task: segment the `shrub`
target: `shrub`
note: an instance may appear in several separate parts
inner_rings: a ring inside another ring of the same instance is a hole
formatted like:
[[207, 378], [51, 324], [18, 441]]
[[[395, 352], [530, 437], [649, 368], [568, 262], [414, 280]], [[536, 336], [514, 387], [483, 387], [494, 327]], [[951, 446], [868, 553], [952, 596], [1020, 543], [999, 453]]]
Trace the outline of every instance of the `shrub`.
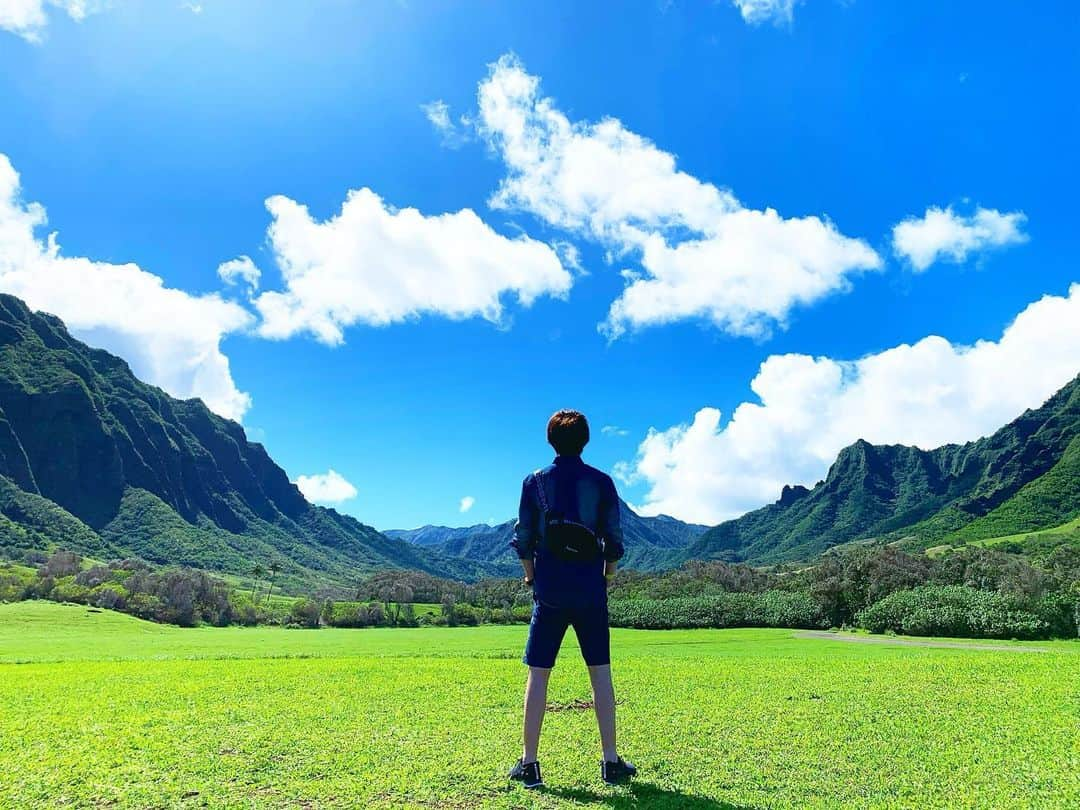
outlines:
[[533, 605], [530, 603], [526, 605], [514, 605], [511, 609], [512, 622], [527, 623], [531, 621]]
[[1047, 624], [1049, 634], [1056, 637], [1071, 638], [1076, 638], [1080, 633], [1080, 593], [1075, 594], [1062, 591], [1049, 592], [1039, 600], [1034, 607], [1034, 613]]
[[150, 594], [143, 592], [138, 592], [130, 595], [127, 604], [129, 612], [136, 616], [146, 619], [154, 620], [161, 608], [161, 603], [158, 598]]
[[328, 624], [333, 627], [356, 628], [369, 626], [371, 622], [368, 606], [352, 602], [334, 602]]
[[53, 601], [85, 604], [89, 601], [90, 589], [76, 583], [74, 577], [65, 577], [57, 580], [49, 596]]
[[27, 598], [34, 585], [35, 579], [34, 573], [25, 569], [17, 569], [13, 567], [7, 567], [0, 571], [0, 602], [11, 602], [20, 601]]
[[609, 621], [614, 626], [647, 629], [753, 627], [767, 627], [819, 628], [826, 626], [822, 608], [806, 594], [777, 591], [767, 591], [763, 593], [724, 593], [711, 596], [652, 600], [640, 599], [612, 601], [609, 605]]
[[859, 626], [876, 633], [892, 632], [913, 635], [931, 635], [996, 638], [1035, 638], [1049, 635], [1049, 624], [1032, 612], [1016, 609], [1010, 601], [1000, 594], [964, 586], [922, 586], [914, 589], [895, 592], [860, 612], [855, 618]]
[[46, 560], [39, 571], [41, 578], [50, 577], [57, 579], [69, 576], [73, 576], [79, 572], [82, 560], [80, 556], [72, 552], [60, 550], [54, 553]]
[[475, 626], [479, 624], [479, 618], [476, 610], [473, 606], [465, 604], [455, 604], [452, 613], [447, 617], [448, 621], [451, 625], [466, 626]]
[[84, 571], [79, 571], [75, 576], [75, 583], [92, 589], [100, 585], [113, 579], [113, 572], [108, 566], [94, 566]]
[[105, 582], [91, 589], [88, 598], [88, 603], [97, 607], [114, 610], [124, 610], [127, 602], [127, 595], [121, 584], [110, 582]]
[[322, 607], [317, 600], [304, 598], [295, 601], [291, 606], [289, 615], [290, 623], [306, 628], [318, 628], [320, 621]]

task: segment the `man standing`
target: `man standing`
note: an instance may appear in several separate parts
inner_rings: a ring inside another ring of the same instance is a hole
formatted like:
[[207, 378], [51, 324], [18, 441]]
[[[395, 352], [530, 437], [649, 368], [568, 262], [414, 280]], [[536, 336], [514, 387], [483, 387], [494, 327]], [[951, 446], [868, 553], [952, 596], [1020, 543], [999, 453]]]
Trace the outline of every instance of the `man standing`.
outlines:
[[545, 711], [548, 681], [567, 627], [573, 626], [589, 673], [602, 746], [601, 778], [611, 785], [636, 775], [635, 766], [619, 757], [616, 746], [615, 701], [610, 669], [607, 584], [624, 552], [617, 491], [610, 476], [584, 463], [580, 456], [589, 439], [589, 427], [583, 413], [560, 409], [547, 423], [547, 438], [557, 455], [552, 464], [525, 477], [513, 545], [523, 566], [525, 583], [533, 588], [534, 605], [523, 662], [529, 667], [524, 704], [524, 743], [522, 756], [510, 771], [509, 778], [535, 789], [543, 784], [538, 757], [538, 745]]

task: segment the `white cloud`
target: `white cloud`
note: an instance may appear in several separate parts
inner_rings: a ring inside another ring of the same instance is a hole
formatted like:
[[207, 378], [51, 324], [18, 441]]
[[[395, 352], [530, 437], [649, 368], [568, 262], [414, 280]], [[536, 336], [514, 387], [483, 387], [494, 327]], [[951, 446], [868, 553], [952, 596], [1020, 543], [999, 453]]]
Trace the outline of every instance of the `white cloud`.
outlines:
[[765, 22], [771, 22], [775, 24], [790, 24], [793, 20], [794, 7], [798, 0], [732, 0], [733, 5], [738, 9], [746, 23], [753, 25], [758, 25]]
[[893, 227], [893, 248], [896, 254], [907, 259], [916, 271], [923, 271], [941, 258], [957, 263], [965, 261], [970, 254], [992, 248], [1027, 242], [1028, 236], [1021, 230], [1027, 219], [1022, 211], [1003, 213], [997, 210], [978, 207], [973, 215], [967, 217], [955, 214], [951, 206], [946, 208], [929, 207], [922, 218], [909, 217]]
[[829, 220], [813, 216], [785, 219], [772, 209], [748, 209], [732, 193], [677, 169], [675, 157], [610, 117], [595, 123], [570, 121], [551, 99], [541, 96], [538, 78], [529, 74], [513, 54], [502, 56], [479, 87], [477, 128], [506, 163], [508, 173], [489, 203], [496, 208], [527, 211], [557, 227], [594, 239], [608, 249], [612, 262], [637, 257], [643, 271], [624, 271], [628, 286], [612, 306], [603, 330], [615, 338], [626, 330], [687, 318], [705, 317], [731, 334], [760, 336], [784, 322], [791, 309], [847, 288], [850, 275], [880, 267], [881, 259], [865, 242], [842, 235]]
[[301, 474], [294, 482], [301, 492], [309, 501], [317, 503], [339, 503], [357, 497], [357, 489], [341, 475], [331, 468], [326, 473], [307, 476]]
[[459, 507], [459, 513], [465, 513], [472, 509], [475, 504], [475, 498], [472, 496], [465, 496], [460, 500]]
[[258, 289], [261, 273], [250, 257], [242, 255], [234, 259], [220, 264], [217, 270], [218, 275], [222, 281], [231, 286], [243, 282], [252, 293]]
[[472, 130], [471, 123], [466, 117], [461, 117], [457, 123], [451, 119], [449, 105], [440, 99], [426, 104], [421, 105], [421, 109], [431, 123], [441, 135], [443, 145], [452, 149], [458, 148], [470, 140]]
[[90, 14], [104, 9], [109, 4], [103, 0], [0, 0], [0, 28], [14, 33], [31, 42], [41, 42], [42, 34], [48, 23], [49, 9], [54, 8], [65, 11], [72, 20], [80, 21]]
[[226, 335], [249, 328], [253, 318], [243, 307], [214, 295], [194, 295], [166, 286], [162, 279], [131, 263], [121, 265], [62, 255], [54, 232], [45, 241], [36, 237], [35, 230], [46, 223], [46, 211], [40, 204], [21, 201], [19, 176], [6, 156], [0, 153], [0, 290], [21, 297], [32, 308], [58, 315], [78, 338], [123, 357], [141, 378], [180, 398], [201, 397], [212, 411], [239, 420], [250, 405], [250, 396], [238, 390], [230, 374], [228, 358], [221, 352], [220, 343]]
[[343, 341], [343, 329], [352, 324], [385, 325], [425, 314], [436, 314], [451, 318], [482, 317], [497, 323], [503, 319], [503, 297], [511, 293], [526, 307], [541, 295], [564, 296], [573, 282], [552, 247], [523, 235], [511, 239], [494, 231], [470, 209], [428, 217], [414, 208], [396, 209], [388, 205], [371, 189], [350, 190], [339, 214], [321, 223], [313, 220], [306, 207], [284, 196], [269, 197], [266, 204], [274, 220], [267, 233], [287, 288], [282, 292], [264, 292], [254, 302], [263, 319], [258, 331], [267, 338], [283, 338], [306, 331], [331, 346]]
[[617, 469], [623, 480], [645, 482], [649, 489], [640, 510], [645, 514], [671, 514], [687, 520], [714, 524], [775, 500], [784, 484], [812, 485], [824, 475], [840, 449], [860, 438], [879, 444], [900, 443], [929, 449], [948, 443], [969, 441], [993, 432], [1029, 408], [1038, 406], [1080, 371], [1080, 284], [1074, 284], [1066, 297], [1046, 296], [1025, 308], [996, 341], [982, 340], [971, 346], [955, 344], [934, 335], [852, 361], [796, 354], [769, 356], [750, 385], [758, 401], [740, 403], [726, 424], [716, 408], [701, 408], [690, 422], [661, 431], [651, 430], [639, 447], [636, 460]]
[[607, 436], [624, 437], [628, 435], [629, 431], [623, 428], [613, 425], [604, 425], [601, 429], [601, 433]]

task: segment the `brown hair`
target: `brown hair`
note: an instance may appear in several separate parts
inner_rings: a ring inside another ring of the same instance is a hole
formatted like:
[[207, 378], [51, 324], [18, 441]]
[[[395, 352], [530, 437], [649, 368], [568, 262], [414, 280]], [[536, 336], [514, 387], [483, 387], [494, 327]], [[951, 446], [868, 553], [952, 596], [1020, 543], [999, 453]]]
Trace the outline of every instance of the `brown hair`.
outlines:
[[580, 455], [590, 438], [588, 422], [583, 414], [577, 410], [563, 410], [556, 412], [550, 419], [547, 426], [547, 439], [558, 455], [566, 455], [573, 456]]

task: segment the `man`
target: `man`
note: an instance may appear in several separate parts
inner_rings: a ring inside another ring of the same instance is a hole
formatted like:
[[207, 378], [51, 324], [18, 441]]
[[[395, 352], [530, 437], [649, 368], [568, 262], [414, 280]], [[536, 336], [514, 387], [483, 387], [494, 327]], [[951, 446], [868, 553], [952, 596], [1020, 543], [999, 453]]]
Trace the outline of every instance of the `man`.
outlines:
[[518, 521], [512, 543], [522, 563], [525, 583], [533, 589], [534, 605], [523, 662], [529, 667], [524, 703], [524, 753], [509, 773], [510, 780], [521, 781], [527, 789], [543, 785], [538, 756], [538, 744], [545, 711], [548, 681], [567, 627], [573, 625], [589, 673], [602, 746], [601, 779], [613, 785], [637, 774], [633, 765], [620, 757], [616, 749], [615, 700], [610, 668], [607, 586], [624, 551], [617, 492], [610, 476], [582, 462], [581, 454], [589, 439], [589, 427], [583, 413], [563, 409], [550, 417], [546, 435], [557, 455], [552, 464], [527, 476], [523, 482]]

